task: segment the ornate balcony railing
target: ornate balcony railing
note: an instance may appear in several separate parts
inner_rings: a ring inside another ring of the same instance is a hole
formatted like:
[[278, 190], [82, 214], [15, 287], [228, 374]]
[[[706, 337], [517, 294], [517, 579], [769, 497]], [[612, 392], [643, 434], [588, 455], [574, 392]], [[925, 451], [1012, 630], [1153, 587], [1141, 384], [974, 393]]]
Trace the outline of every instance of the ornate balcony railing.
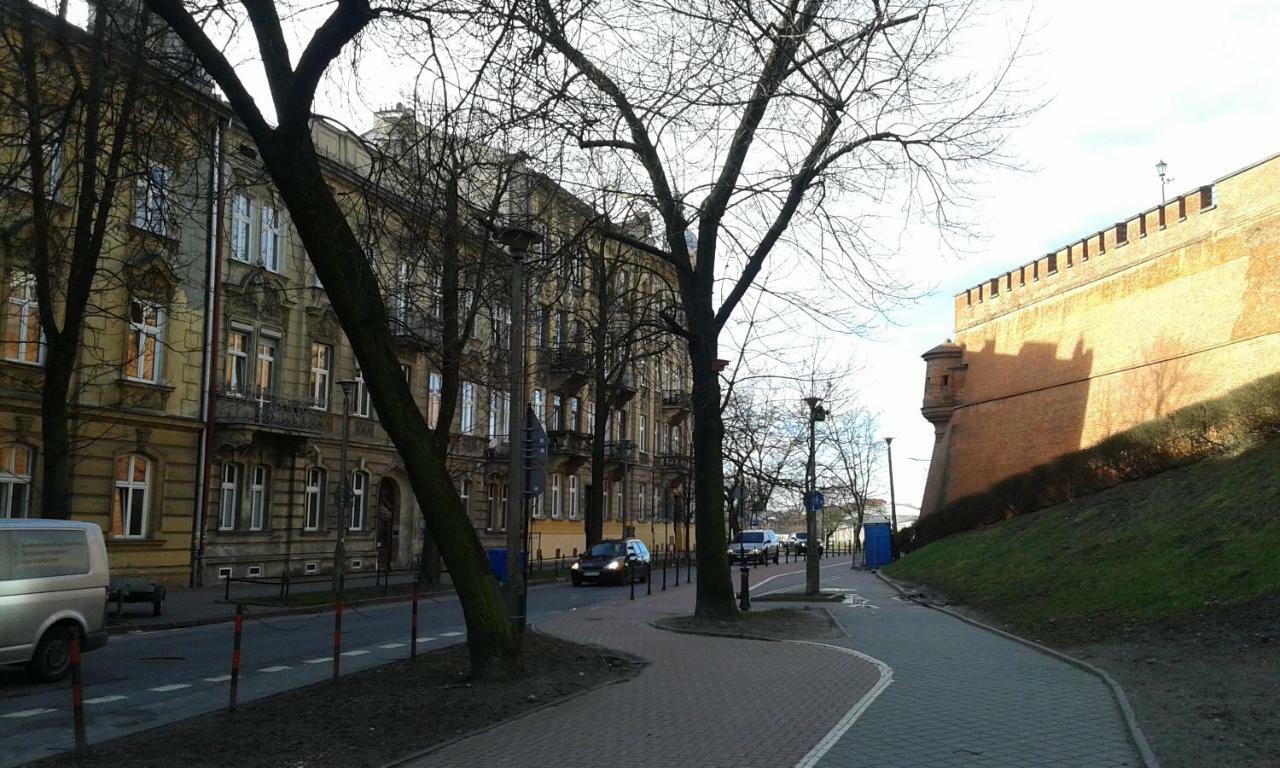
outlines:
[[329, 426], [329, 414], [316, 408], [313, 400], [287, 398], [268, 391], [255, 391], [249, 392], [225, 388], [219, 395], [215, 422], [227, 426], [243, 426], [287, 434], [316, 435], [326, 431]]
[[607, 442], [605, 446], [605, 456], [607, 461], [626, 464], [632, 464], [636, 462], [637, 450], [636, 444], [629, 440], [615, 441]]
[[690, 467], [690, 457], [686, 454], [666, 452], [657, 455], [657, 464], [658, 468], [666, 472], [681, 473], [689, 471]]
[[590, 357], [586, 350], [579, 345], [572, 344], [554, 346], [550, 351], [550, 371], [554, 374], [584, 374], [590, 371]]
[[682, 390], [664, 390], [662, 397], [663, 407], [668, 409], [685, 410], [691, 410], [692, 401], [691, 395], [688, 391]]
[[549, 449], [550, 453], [577, 456], [587, 456], [591, 451], [591, 436], [572, 430], [552, 430], [548, 432]]

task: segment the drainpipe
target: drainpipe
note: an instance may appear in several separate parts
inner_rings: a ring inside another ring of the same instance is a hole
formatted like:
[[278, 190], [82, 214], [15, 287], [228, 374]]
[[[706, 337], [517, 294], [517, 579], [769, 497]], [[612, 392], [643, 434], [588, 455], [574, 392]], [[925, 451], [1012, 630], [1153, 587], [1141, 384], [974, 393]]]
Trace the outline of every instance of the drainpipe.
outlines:
[[193, 513], [193, 546], [190, 585], [194, 587], [203, 586], [203, 573], [207, 503], [214, 447], [214, 427], [216, 416], [216, 363], [215, 356], [221, 324], [220, 320], [222, 292], [220, 288], [222, 243], [224, 182], [221, 164], [226, 133], [230, 128], [231, 120], [229, 116], [224, 123], [215, 124], [210, 177], [210, 196], [207, 226], [208, 274], [205, 306], [206, 310], [202, 375], [201, 415], [203, 423], [198, 448], [198, 462], [197, 483]]

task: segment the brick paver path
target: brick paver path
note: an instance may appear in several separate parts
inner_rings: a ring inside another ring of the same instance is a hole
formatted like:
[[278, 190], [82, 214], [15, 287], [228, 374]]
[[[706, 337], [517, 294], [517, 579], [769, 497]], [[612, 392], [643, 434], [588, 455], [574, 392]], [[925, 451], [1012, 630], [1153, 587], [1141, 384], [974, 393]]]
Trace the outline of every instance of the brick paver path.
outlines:
[[794, 644], [684, 635], [651, 628], [649, 622], [663, 615], [686, 614], [692, 611], [694, 589], [683, 589], [569, 612], [538, 625], [538, 629], [564, 638], [616, 648], [652, 661], [634, 680], [604, 688], [516, 720], [424, 756], [408, 765], [459, 768], [528, 768], [615, 764], [636, 768], [770, 768], [795, 765], [879, 679], [879, 671], [866, 661], [825, 648]]
[[1080, 768], [1142, 765], [1111, 692], [1095, 675], [929, 608], [898, 599], [896, 591], [869, 573], [844, 571], [824, 573], [824, 587], [849, 587], [857, 595], [832, 611], [851, 636], [850, 646], [886, 662], [893, 668], [893, 682], [818, 764], [821, 768], [971, 766], [1058, 766]]

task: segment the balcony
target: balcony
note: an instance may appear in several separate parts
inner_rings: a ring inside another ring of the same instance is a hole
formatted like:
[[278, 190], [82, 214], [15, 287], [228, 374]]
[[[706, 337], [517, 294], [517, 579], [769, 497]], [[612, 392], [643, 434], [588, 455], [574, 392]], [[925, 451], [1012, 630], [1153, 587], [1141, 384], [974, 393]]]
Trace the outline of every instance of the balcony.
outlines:
[[550, 430], [548, 434], [548, 449], [551, 456], [560, 458], [565, 470], [573, 472], [582, 466], [590, 457], [592, 450], [592, 443], [591, 436], [572, 430]]
[[422, 349], [439, 349], [442, 336], [442, 321], [433, 314], [415, 309], [410, 309], [387, 317], [395, 341], [404, 346]]
[[216, 423], [221, 426], [247, 429], [251, 431], [306, 438], [318, 436], [330, 430], [330, 415], [326, 412], [315, 408], [312, 400], [286, 398], [267, 391], [260, 391], [251, 393], [228, 389], [219, 393], [217, 401]]
[[620, 409], [636, 395], [638, 391], [638, 386], [632, 373], [628, 371], [622, 374], [612, 385], [610, 389], [611, 393], [612, 407]]
[[665, 390], [662, 395], [662, 405], [663, 411], [669, 423], [674, 425], [683, 421], [691, 411], [692, 403], [692, 398], [689, 392], [682, 390]]
[[571, 344], [561, 344], [548, 350], [550, 362], [548, 369], [553, 381], [553, 389], [562, 392], [569, 392], [579, 389], [590, 381], [591, 374], [591, 362], [589, 353], [579, 345]]
[[484, 451], [485, 458], [487, 462], [496, 463], [507, 463], [510, 457], [510, 442], [504, 438], [497, 438], [490, 440]]
[[637, 460], [637, 445], [630, 440], [609, 441], [605, 445], [605, 460], [609, 463], [621, 465], [634, 465]]
[[683, 475], [691, 470], [690, 458], [687, 454], [675, 453], [662, 453], [657, 455], [656, 460], [656, 467], [665, 473]]

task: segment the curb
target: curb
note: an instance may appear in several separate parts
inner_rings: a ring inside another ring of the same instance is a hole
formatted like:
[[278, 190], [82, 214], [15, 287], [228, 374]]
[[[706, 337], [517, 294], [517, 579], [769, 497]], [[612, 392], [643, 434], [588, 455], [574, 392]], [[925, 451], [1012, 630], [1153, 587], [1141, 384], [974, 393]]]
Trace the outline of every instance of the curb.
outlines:
[[[396, 768], [443, 750], [471, 738], [482, 735], [507, 724], [515, 722], [545, 710], [560, 706], [583, 696], [611, 686], [633, 681], [652, 661], [599, 645], [587, 645], [615, 656], [627, 657], [634, 660], [634, 674], [626, 677], [604, 682], [527, 710], [514, 717], [489, 724], [478, 729], [462, 734], [383, 764], [378, 768]], [[533, 632], [533, 624], [528, 628]]]
[[[1101, 668], [1052, 648], [969, 617], [947, 608], [912, 600], [916, 603], [1020, 644], [1086, 671], [1102, 679], [1109, 688], [1125, 720], [1131, 740], [1139, 754], [1145, 768], [1159, 768], [1159, 763], [1141, 730], [1127, 697], [1119, 683]], [[879, 571], [875, 571], [875, 575], [903, 596], [908, 597], [908, 591], [895, 580]]]

